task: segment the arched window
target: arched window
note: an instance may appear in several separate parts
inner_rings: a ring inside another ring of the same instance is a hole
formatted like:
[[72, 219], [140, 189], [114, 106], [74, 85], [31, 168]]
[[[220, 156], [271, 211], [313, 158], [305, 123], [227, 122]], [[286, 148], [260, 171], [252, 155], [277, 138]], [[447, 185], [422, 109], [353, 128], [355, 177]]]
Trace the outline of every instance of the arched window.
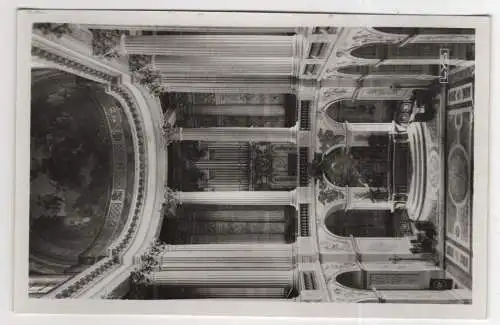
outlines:
[[439, 65], [405, 65], [381, 65], [377, 67], [373, 66], [365, 65], [359, 65], [355, 66], [353, 65], [340, 68], [337, 70], [341, 73], [347, 74], [370, 75], [374, 74], [387, 75], [416, 74], [433, 75], [438, 76], [440, 67]]
[[343, 286], [350, 288], [357, 289], [365, 289], [364, 280], [364, 272], [360, 270], [353, 270], [355, 271], [350, 271], [344, 272], [340, 274], [336, 277], [336, 281]]
[[358, 100], [354, 101], [350, 100], [341, 100], [333, 103], [326, 109], [326, 113], [329, 117], [338, 122], [363, 123], [390, 123], [393, 119], [395, 114], [398, 110], [401, 101], [387, 100]]
[[349, 211], [340, 210], [332, 213], [326, 217], [325, 224], [328, 230], [335, 235], [347, 237], [351, 236], [358, 237], [394, 237], [396, 233], [397, 221], [393, 214], [388, 210], [347, 210]]
[[412, 43], [408, 44], [403, 47], [392, 44], [377, 43], [364, 45], [355, 49], [351, 53], [352, 56], [361, 58], [372, 59], [439, 59], [441, 49], [445, 48], [449, 50], [449, 59], [455, 59], [474, 60], [474, 55], [473, 44], [467, 43], [455, 43], [449, 44], [437, 43], [433, 44], [425, 43]]

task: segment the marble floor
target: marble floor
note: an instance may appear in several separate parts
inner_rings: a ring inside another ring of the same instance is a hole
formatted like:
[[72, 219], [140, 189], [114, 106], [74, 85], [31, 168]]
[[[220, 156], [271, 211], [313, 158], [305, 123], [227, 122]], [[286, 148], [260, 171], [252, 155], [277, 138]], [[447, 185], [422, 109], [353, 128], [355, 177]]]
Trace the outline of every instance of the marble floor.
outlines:
[[434, 97], [433, 104], [437, 114], [432, 121], [422, 123], [423, 136], [421, 140], [425, 142], [425, 154], [418, 158], [425, 161], [425, 180], [421, 182], [423, 202], [418, 214], [412, 217], [413, 220], [428, 220], [434, 223], [439, 230], [437, 238], [440, 263], [448, 277], [453, 278], [458, 287], [472, 288], [472, 227], [473, 143], [473, 74], [466, 75], [448, 84], [443, 84]]
[[444, 230], [445, 236], [445, 270], [458, 282], [467, 287], [471, 287], [472, 283], [472, 215], [473, 165], [473, 80], [472, 76], [450, 84], [446, 89], [447, 100], [446, 111], [446, 150], [445, 154], [446, 164], [445, 192], [446, 191]]

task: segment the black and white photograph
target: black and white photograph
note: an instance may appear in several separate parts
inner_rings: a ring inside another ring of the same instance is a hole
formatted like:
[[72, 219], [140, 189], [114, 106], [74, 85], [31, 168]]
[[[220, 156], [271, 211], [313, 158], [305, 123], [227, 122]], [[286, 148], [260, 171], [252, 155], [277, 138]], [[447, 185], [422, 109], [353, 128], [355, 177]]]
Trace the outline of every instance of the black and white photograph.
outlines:
[[155, 12], [150, 15], [131, 12], [97, 16], [89, 12], [25, 13], [19, 51], [19, 105], [18, 147], [16, 167], [16, 249], [15, 293], [19, 306], [55, 303], [62, 312], [65, 301], [76, 306], [82, 301], [124, 303], [132, 314], [142, 308], [126, 303], [169, 303], [224, 304], [279, 306], [278, 310], [315, 306], [325, 311], [333, 306], [354, 311], [383, 308], [397, 313], [403, 304], [435, 311], [434, 317], [443, 317], [438, 310], [485, 311], [488, 108], [489, 20], [484, 17], [447, 17], [332, 15]]

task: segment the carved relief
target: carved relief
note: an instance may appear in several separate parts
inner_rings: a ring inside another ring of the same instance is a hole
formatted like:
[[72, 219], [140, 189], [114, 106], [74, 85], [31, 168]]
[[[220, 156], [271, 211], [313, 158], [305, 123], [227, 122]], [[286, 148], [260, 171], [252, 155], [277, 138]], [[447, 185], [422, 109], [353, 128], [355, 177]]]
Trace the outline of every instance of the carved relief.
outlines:
[[348, 88], [328, 88], [324, 90], [323, 89], [322, 98], [325, 101], [335, 100], [334, 99], [346, 98], [352, 95], [352, 90]]
[[360, 270], [360, 269], [359, 265], [355, 262], [345, 262], [341, 263], [328, 263], [322, 264], [323, 271], [325, 275], [325, 278], [327, 282], [336, 282], [335, 278], [341, 273], [349, 271], [356, 271]]
[[164, 195], [165, 202], [163, 204], [163, 208], [165, 209], [169, 209], [173, 207], [175, 207], [180, 203], [179, 198], [179, 194], [175, 191], [171, 189], [167, 186], [165, 186], [165, 190]]
[[162, 137], [161, 139], [163, 143], [165, 150], [173, 142], [178, 140], [180, 129], [176, 126], [167, 121], [163, 121], [161, 127], [161, 133]]
[[[330, 148], [334, 146], [342, 143], [345, 142], [345, 136], [343, 131], [344, 131], [343, 127], [340, 127], [335, 130], [331, 130], [319, 129], [318, 134], [318, 139], [320, 146], [319, 148], [321, 152], [325, 152]], [[336, 123], [337, 126], [340, 123]], [[340, 134], [338, 133], [343, 132]]]
[[333, 302], [342, 303], [351, 303], [373, 298], [373, 299], [377, 298], [373, 292], [362, 290], [351, 289], [340, 286], [332, 282], [327, 285], [331, 293], [332, 299]]
[[349, 40], [348, 44], [346, 44], [346, 50], [350, 52], [354, 49], [363, 45], [374, 43], [396, 43], [401, 41], [407, 37], [407, 35], [401, 34], [396, 34], [382, 33], [370, 28], [359, 28]]
[[124, 31], [116, 30], [108, 30], [90, 29], [92, 36], [92, 49], [94, 55], [103, 57], [108, 59], [112, 58], [116, 58], [120, 56], [119, 52], [121, 40], [121, 37]]
[[39, 30], [45, 35], [53, 34], [57, 37], [61, 37], [66, 34], [71, 34], [73, 31], [69, 25], [70, 24], [64, 23], [61, 24], [57, 23], [35, 23], [34, 25], [33, 23], [33, 28]]
[[318, 200], [321, 204], [326, 205], [337, 200], [339, 200], [343, 198], [343, 193], [333, 188], [330, 188], [324, 180], [319, 181], [318, 190], [319, 188], [318, 195]]
[[331, 237], [327, 240], [322, 240], [319, 245], [320, 245], [321, 251], [333, 252], [334, 251], [341, 251], [350, 252], [351, 250], [351, 246], [348, 240], [337, 238], [331, 238]]

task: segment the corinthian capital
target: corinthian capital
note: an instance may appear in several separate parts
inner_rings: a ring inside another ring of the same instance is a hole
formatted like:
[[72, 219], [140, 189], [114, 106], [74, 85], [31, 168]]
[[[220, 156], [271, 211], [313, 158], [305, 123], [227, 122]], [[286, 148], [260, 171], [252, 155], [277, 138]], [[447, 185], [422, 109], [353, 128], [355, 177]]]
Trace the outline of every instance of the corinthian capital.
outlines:
[[179, 194], [178, 192], [173, 190], [167, 186], [165, 186], [164, 196], [165, 202], [164, 201], [164, 206], [168, 209], [172, 207], [176, 207], [180, 202], [179, 198]]
[[179, 139], [179, 135], [180, 129], [176, 126], [171, 123], [167, 122], [163, 122], [161, 127], [161, 131], [163, 140], [165, 147], [165, 148], [173, 142], [178, 140]]

